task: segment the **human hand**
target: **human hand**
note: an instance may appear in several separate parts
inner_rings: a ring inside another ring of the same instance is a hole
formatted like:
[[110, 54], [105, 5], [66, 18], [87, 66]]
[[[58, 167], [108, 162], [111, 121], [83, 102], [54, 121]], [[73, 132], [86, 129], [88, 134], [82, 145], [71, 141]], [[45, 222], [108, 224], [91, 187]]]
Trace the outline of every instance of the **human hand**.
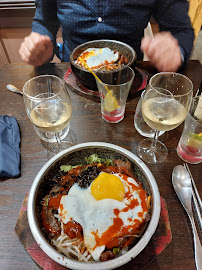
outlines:
[[45, 63], [52, 57], [53, 53], [53, 44], [51, 40], [48, 36], [44, 36], [38, 33], [34, 32], [32, 32], [29, 36], [25, 37], [25, 38], [20, 48], [19, 53], [23, 61], [28, 64], [35, 66], [40, 66]]
[[157, 34], [152, 38], [144, 37], [142, 40], [141, 45], [141, 49], [147, 56], [150, 60], [153, 65], [154, 66], [161, 72], [169, 72], [167, 71], [173, 72], [177, 71], [181, 65], [181, 54], [180, 47], [179, 47], [177, 39], [169, 32], [161, 32]]

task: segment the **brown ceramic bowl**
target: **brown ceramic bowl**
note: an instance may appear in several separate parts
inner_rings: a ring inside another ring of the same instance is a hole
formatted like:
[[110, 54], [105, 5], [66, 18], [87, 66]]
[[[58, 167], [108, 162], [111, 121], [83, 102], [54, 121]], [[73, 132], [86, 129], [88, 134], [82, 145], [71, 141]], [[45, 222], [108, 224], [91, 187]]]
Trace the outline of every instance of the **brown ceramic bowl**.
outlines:
[[[82, 52], [89, 48], [102, 48], [107, 47], [111, 49], [111, 50], [115, 50], [118, 51], [127, 57], [129, 61], [127, 65], [131, 66], [133, 65], [135, 61], [137, 56], [136, 53], [132, 47], [125, 43], [119, 41], [113, 40], [93, 40], [95, 41], [90, 41], [82, 44], [77, 47], [71, 52], [70, 56], [70, 60], [71, 68], [74, 74], [81, 84], [91, 90], [96, 90], [97, 92], [97, 87], [96, 82], [94, 77], [88, 70], [81, 66], [75, 63], [76, 59], [79, 57]], [[112, 71], [107, 71], [110, 72], [114, 72]]]
[[[27, 209], [29, 225], [32, 233], [36, 241], [42, 250], [51, 258], [58, 263], [71, 269], [84, 270], [105, 270], [114, 269], [125, 264], [136, 257], [146, 246], [150, 240], [156, 229], [159, 221], [160, 211], [160, 196], [157, 184], [151, 172], [142, 160], [129, 151], [116, 145], [102, 142], [89, 142], [76, 145], [65, 150], [55, 156], [44, 165], [37, 175], [33, 183], [29, 193], [28, 204], [28, 209]], [[133, 170], [138, 180], [142, 185], [143, 187], [152, 198], [150, 212], [151, 217], [147, 224], [147, 226], [136, 244], [126, 253], [114, 259], [104, 262], [80, 262], [72, 258], [68, 258], [59, 252], [51, 245], [50, 241], [42, 228], [40, 215], [41, 207], [40, 203], [43, 198], [51, 188], [52, 179], [57, 176], [60, 166], [66, 164], [83, 164], [85, 161], [85, 157], [97, 153], [100, 158], [106, 158], [128, 160], [132, 163]]]

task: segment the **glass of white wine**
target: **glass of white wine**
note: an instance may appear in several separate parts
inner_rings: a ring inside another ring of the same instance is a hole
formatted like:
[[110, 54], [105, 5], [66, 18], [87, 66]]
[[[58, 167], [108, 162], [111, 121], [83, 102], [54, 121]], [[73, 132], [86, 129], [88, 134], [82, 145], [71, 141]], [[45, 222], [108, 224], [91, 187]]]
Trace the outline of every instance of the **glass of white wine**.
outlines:
[[49, 150], [55, 154], [73, 144], [71, 141], [62, 141], [67, 135], [69, 131], [69, 124], [72, 114], [72, 107], [70, 98], [65, 85], [65, 82], [58, 77], [53, 75], [42, 75], [33, 78], [26, 82], [23, 88], [24, 104], [25, 102], [26, 111], [29, 118], [33, 124], [36, 132], [42, 140], [51, 143]]
[[187, 77], [181, 74], [172, 72], [162, 72], [154, 75], [150, 80], [147, 86], [142, 103], [142, 114], [146, 123], [155, 130], [155, 136], [152, 140], [152, 138], [142, 140], [138, 145], [137, 151], [140, 158], [144, 161], [151, 164], [155, 164], [163, 162], [166, 158], [168, 154], [168, 151], [165, 145], [161, 142], [158, 139], [160, 131], [168, 131], [174, 129], [182, 123], [186, 117], [190, 107], [193, 95], [193, 85], [191, 80]]

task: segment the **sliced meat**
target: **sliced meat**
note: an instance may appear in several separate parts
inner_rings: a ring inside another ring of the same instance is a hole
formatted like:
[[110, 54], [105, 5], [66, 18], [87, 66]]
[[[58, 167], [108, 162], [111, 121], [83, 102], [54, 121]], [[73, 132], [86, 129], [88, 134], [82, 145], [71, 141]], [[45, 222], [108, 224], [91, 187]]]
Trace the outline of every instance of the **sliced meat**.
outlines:
[[104, 172], [109, 173], [115, 173], [119, 172], [117, 168], [111, 165], [106, 168], [100, 169]]
[[116, 256], [115, 255], [112, 251], [106, 251], [102, 252], [102, 254], [100, 256], [100, 261], [107, 261], [112, 259]]
[[117, 166], [119, 170], [119, 173], [122, 173], [127, 175], [131, 177], [134, 177], [134, 172], [133, 174], [132, 166], [130, 162], [131, 161], [124, 161], [120, 159], [118, 159], [113, 162], [115, 166]]
[[82, 171], [84, 167], [85, 166], [76, 166], [78, 167], [72, 169], [67, 173], [70, 175], [74, 175], [78, 176]]
[[112, 248], [117, 247], [121, 247], [125, 244], [126, 240], [126, 238], [120, 237], [114, 237], [116, 238], [112, 238], [107, 244], [106, 247], [111, 250]]
[[49, 232], [51, 238], [52, 237], [58, 235], [60, 232], [60, 225], [58, 221], [55, 217], [54, 214], [55, 214], [55, 210], [52, 208], [46, 208], [48, 207], [44, 208], [41, 214], [42, 222], [43, 225], [48, 232]]
[[121, 54], [120, 55], [118, 60], [118, 64], [121, 65], [126, 64], [124, 65], [128, 64], [128, 60], [129, 61], [127, 57], [125, 55]]
[[48, 204], [48, 208], [54, 208], [52, 209], [57, 210], [59, 207], [60, 202], [61, 198], [63, 195], [61, 194], [57, 194], [53, 196], [51, 196], [51, 197]]
[[64, 233], [66, 233], [71, 239], [76, 238], [74, 237], [81, 238], [83, 235], [83, 230], [82, 226], [78, 223], [74, 221], [69, 221], [68, 223], [63, 225], [64, 229]]

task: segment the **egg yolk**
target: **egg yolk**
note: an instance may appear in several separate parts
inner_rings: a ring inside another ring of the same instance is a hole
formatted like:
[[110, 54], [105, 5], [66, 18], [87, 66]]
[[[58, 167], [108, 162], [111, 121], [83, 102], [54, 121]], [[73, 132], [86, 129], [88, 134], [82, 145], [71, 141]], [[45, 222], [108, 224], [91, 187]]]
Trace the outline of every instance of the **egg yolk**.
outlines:
[[94, 197], [96, 200], [109, 199], [114, 199], [120, 201], [122, 201], [125, 195], [125, 189], [123, 184], [120, 179], [116, 176], [112, 174], [108, 174], [108, 173], [103, 172], [99, 174], [99, 175], [92, 183], [91, 188], [91, 192]]

